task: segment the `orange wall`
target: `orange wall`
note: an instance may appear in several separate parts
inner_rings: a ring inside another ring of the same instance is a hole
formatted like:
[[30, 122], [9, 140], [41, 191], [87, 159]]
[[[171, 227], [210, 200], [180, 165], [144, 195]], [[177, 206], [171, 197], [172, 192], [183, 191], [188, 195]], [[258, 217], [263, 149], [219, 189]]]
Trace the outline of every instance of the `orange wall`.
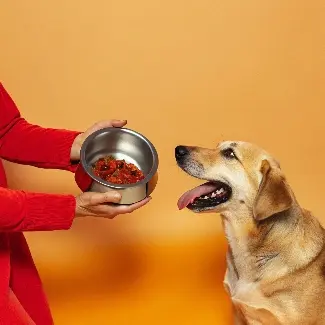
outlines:
[[[161, 159], [159, 184], [149, 205], [136, 213], [113, 220], [77, 220], [70, 231], [28, 234], [28, 239], [50, 300], [56, 323], [60, 325], [82, 324], [183, 324], [194, 325], [230, 324], [230, 307], [222, 286], [225, 244], [218, 215], [195, 215], [187, 211], [178, 212], [176, 202], [180, 193], [199, 183], [176, 168], [173, 148], [178, 144], [213, 146], [221, 139], [235, 139], [253, 141], [268, 149], [278, 157], [302, 204], [321, 216], [324, 209], [325, 156], [324, 117], [325, 95], [324, 8], [321, 1], [197, 0], [193, 1], [171, 0], [160, 1], [144, 0], [111, 1], [59, 0], [54, 2], [41, 0], [23, 1], [2, 1], [0, 27], [1, 46], [0, 57], [0, 78], [20, 106], [23, 114], [29, 121], [46, 126], [69, 128], [82, 130], [97, 120], [105, 118], [128, 118], [130, 127], [148, 136], [157, 147]], [[11, 187], [38, 191], [78, 193], [71, 174], [63, 172], [40, 170], [7, 164]]]

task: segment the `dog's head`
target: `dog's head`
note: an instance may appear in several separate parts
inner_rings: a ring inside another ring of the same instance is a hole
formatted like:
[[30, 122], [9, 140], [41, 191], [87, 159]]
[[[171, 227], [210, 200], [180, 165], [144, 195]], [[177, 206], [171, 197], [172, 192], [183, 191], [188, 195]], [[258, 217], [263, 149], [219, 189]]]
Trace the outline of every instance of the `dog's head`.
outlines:
[[278, 162], [265, 151], [250, 143], [242, 142], [225, 141], [218, 144], [217, 149], [211, 149], [188, 146], [178, 146], [175, 150], [175, 155], [178, 166], [190, 175], [209, 182], [187, 192], [180, 198], [178, 204], [180, 210], [186, 207], [195, 212], [205, 212], [212, 211], [220, 213], [227, 211], [236, 212], [242, 208], [249, 209], [256, 220], [262, 220], [280, 212], [287, 210], [292, 206], [294, 199], [292, 192], [285, 179]]

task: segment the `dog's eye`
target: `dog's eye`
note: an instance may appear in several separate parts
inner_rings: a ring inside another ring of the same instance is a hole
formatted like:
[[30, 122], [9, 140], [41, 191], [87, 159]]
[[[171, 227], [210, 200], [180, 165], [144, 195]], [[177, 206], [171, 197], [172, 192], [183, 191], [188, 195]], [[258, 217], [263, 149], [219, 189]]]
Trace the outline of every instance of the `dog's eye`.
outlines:
[[237, 159], [237, 158], [233, 150], [234, 149], [228, 148], [224, 149], [221, 152], [224, 157], [228, 159]]

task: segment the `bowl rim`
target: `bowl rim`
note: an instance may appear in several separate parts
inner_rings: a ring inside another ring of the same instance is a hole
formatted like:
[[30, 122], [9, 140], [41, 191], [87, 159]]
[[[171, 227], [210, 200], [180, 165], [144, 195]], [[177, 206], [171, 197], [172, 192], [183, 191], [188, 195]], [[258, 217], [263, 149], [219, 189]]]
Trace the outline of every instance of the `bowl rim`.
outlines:
[[[122, 127], [123, 128], [115, 127], [107, 127], [96, 131], [89, 135], [84, 141], [81, 147], [80, 156], [80, 161], [83, 168], [90, 178], [104, 186], [117, 189], [124, 189], [131, 188], [147, 184], [157, 172], [159, 162], [158, 155], [157, 151], [151, 141], [146, 137], [138, 132], [131, 129]], [[146, 175], [144, 179], [136, 183], [128, 184], [117, 184], [108, 182], [96, 176], [91, 172], [90, 167], [86, 162], [86, 149], [90, 142], [98, 135], [102, 133], [109, 132], [123, 132], [128, 133], [140, 138], [145, 141], [149, 148], [152, 154], [153, 160], [150, 172]]]

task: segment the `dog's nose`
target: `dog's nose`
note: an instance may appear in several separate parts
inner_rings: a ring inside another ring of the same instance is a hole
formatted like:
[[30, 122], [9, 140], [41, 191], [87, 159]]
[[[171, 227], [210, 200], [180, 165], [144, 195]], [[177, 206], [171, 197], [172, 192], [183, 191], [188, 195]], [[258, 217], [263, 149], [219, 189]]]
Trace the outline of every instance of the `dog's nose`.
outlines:
[[175, 155], [176, 159], [178, 159], [182, 158], [188, 154], [189, 153], [189, 149], [188, 151], [187, 147], [183, 146], [177, 146], [175, 149]]

